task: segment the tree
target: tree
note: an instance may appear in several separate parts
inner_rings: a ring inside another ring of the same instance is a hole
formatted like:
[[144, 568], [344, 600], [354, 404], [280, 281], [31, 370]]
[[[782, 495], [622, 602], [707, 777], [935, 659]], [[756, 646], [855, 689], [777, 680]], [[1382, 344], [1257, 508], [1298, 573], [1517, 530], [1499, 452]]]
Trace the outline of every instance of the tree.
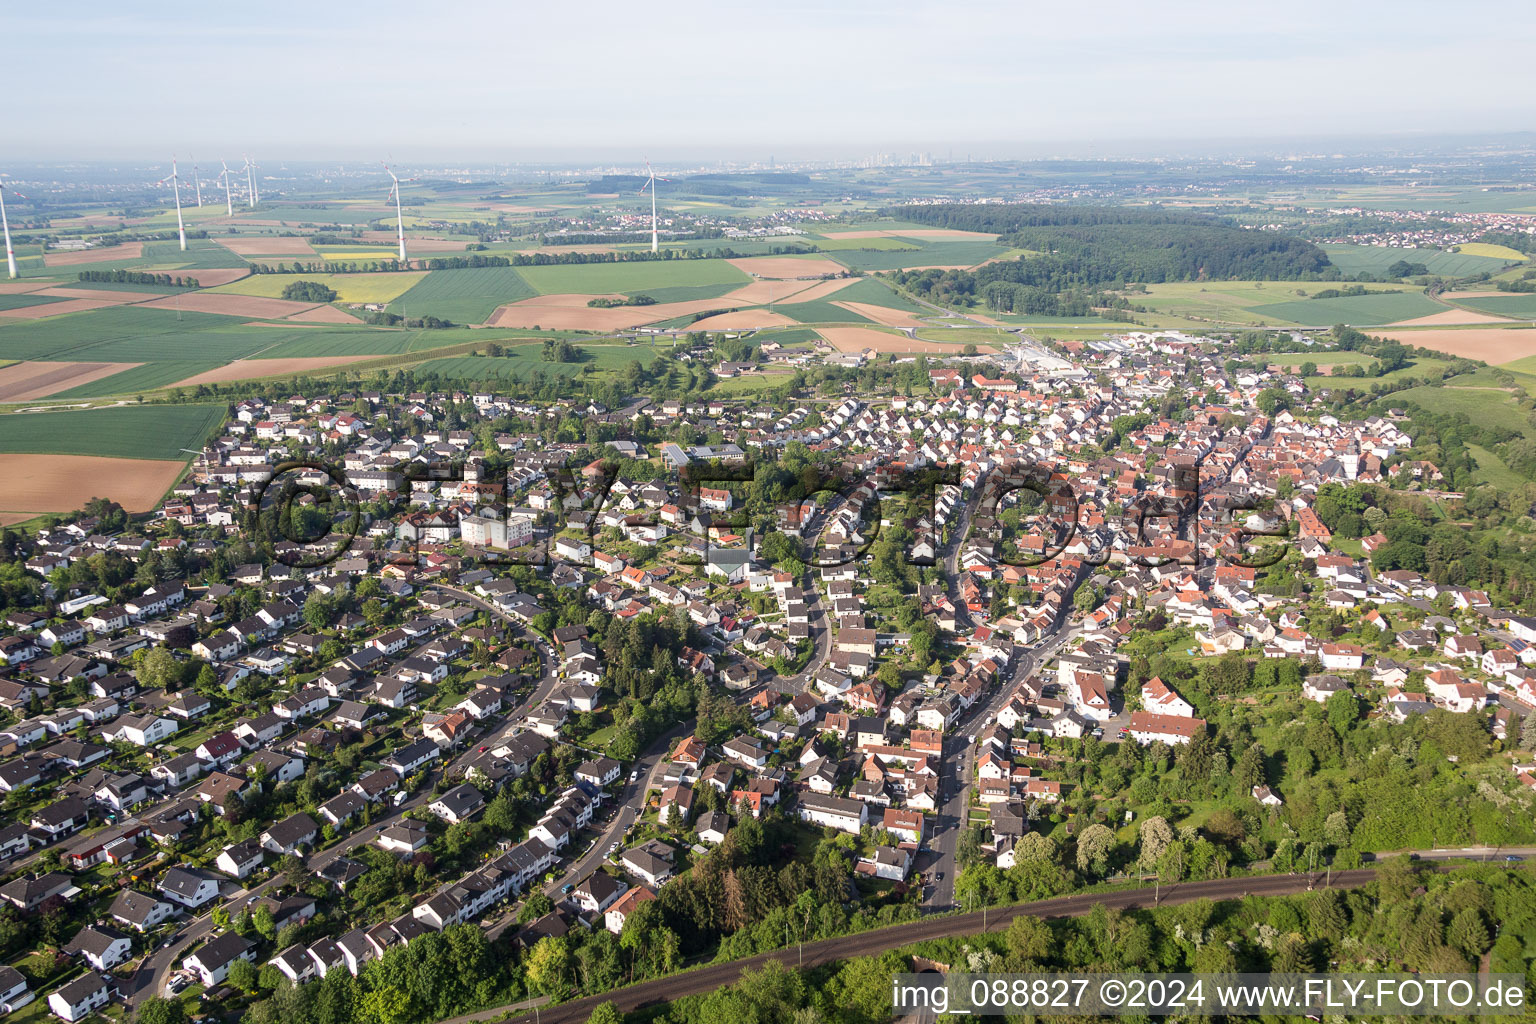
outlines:
[[1077, 865], [1080, 871], [1089, 875], [1102, 875], [1107, 871], [1109, 860], [1114, 848], [1114, 834], [1105, 826], [1097, 823], [1086, 827], [1078, 838], [1076, 855]]
[[1359, 711], [1358, 700], [1353, 691], [1346, 688], [1333, 693], [1327, 700], [1325, 706], [1329, 723], [1341, 739], [1345, 736], [1358, 720]]
[[547, 936], [538, 941], [528, 955], [525, 967], [529, 985], [543, 994], [555, 996], [563, 994], [570, 986], [572, 965], [569, 947], [563, 937]]
[[229, 966], [228, 977], [230, 984], [246, 993], [254, 993], [258, 986], [258, 971], [254, 964], [244, 959], [237, 959]]
[[179, 1000], [169, 999], [157, 996], [152, 996], [141, 1003], [134, 1016], [135, 1024], [187, 1024], [189, 1017], [184, 1006]]
[[1073, 598], [1074, 607], [1081, 613], [1087, 613], [1097, 606], [1099, 599], [1099, 595], [1096, 588], [1086, 583], [1078, 588]]
[[1140, 851], [1139, 862], [1143, 869], [1154, 869], [1174, 838], [1173, 828], [1163, 816], [1151, 816], [1142, 820], [1139, 830]]
[[612, 1001], [607, 1001], [597, 1005], [588, 1017], [587, 1024], [623, 1024], [624, 1018]]

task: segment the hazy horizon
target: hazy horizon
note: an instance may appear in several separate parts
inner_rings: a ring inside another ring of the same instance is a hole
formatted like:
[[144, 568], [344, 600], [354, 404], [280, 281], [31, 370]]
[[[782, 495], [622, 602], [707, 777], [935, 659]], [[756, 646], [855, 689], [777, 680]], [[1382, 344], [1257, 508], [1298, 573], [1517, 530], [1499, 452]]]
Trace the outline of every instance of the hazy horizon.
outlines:
[[172, 152], [212, 162], [250, 152], [272, 160], [373, 160], [384, 154], [404, 164], [634, 162], [638, 153], [662, 161], [855, 159], [926, 152], [941, 160], [1146, 155], [1184, 140], [1339, 140], [1364, 136], [1409, 144], [1431, 137], [1515, 133], [1529, 128], [1536, 69], [1519, 55], [1536, 43], [1536, 23], [1524, 5], [1493, 0], [1463, 4], [1448, 25], [1444, 7], [1423, 3], [1331, 5], [1311, 0], [1281, 9], [1235, 11], [1212, 4], [1104, 5], [1085, 15], [988, 2], [934, 10], [918, 4], [855, 2], [829, 9], [688, 3], [670, 8], [603, 3], [574, 11], [467, 3], [427, 22], [416, 4], [302, 5], [283, 0], [253, 8], [217, 7], [180, 17], [90, 2], [66, 14], [7, 14], [11, 80], [26, 83], [10, 110], [7, 154], [12, 161], [137, 160]]

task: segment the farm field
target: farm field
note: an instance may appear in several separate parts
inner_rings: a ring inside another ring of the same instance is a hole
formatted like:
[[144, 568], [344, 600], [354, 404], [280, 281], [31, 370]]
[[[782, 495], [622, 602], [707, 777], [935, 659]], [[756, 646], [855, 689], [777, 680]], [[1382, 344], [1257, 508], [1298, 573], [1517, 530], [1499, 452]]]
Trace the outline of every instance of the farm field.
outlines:
[[1509, 246], [1481, 242], [1463, 243], [1458, 247], [1459, 253], [1518, 262], [1524, 262], [1527, 258], [1525, 254]]
[[804, 302], [780, 303], [774, 304], [773, 311], [799, 323], [873, 323], [873, 321], [850, 310], [842, 307], [827, 299]]
[[214, 292], [273, 298], [280, 298], [284, 288], [297, 281], [311, 281], [327, 286], [337, 292], [339, 301], [359, 303], [387, 303], [397, 298], [429, 276], [424, 270], [394, 273], [340, 274], [321, 273], [296, 275], [286, 274], [257, 274], [214, 289]]
[[478, 324], [485, 322], [499, 306], [535, 296], [539, 292], [524, 279], [520, 270], [509, 267], [487, 267], [433, 272], [393, 300], [388, 307], [391, 312], [411, 316], [435, 315], [455, 323]]
[[198, 449], [221, 426], [225, 413], [224, 405], [121, 406], [94, 410], [69, 410], [57, 412], [13, 414], [0, 418], [0, 453], [29, 453], [95, 455], [131, 459], [184, 461], [181, 448]]
[[336, 367], [372, 358], [368, 355], [341, 356], [335, 355], [326, 357], [272, 358], [237, 360], [168, 382], [174, 386], [189, 387], [201, 384], [221, 383], [263, 377], [292, 374], [302, 374]]
[[872, 278], [865, 278], [838, 290], [837, 301], [882, 306], [892, 309], [921, 314], [932, 314], [932, 311], [907, 298], [879, 280]]
[[1450, 253], [1435, 249], [1406, 249], [1380, 246], [1340, 245], [1321, 245], [1333, 264], [1346, 273], [1368, 272], [1377, 275], [1385, 275], [1389, 266], [1401, 260], [1424, 264], [1431, 274], [1455, 277], [1468, 276], [1485, 271], [1496, 272], [1512, 261], [1467, 253]]
[[105, 497], [118, 502], [129, 512], [151, 511], [184, 470], [185, 461], [26, 453], [22, 454], [0, 454], [0, 477], [8, 481], [0, 498], [0, 523], [20, 522], [50, 512], [64, 512], [81, 508], [93, 497]]
[[134, 364], [124, 363], [72, 362], [38, 362], [11, 363], [0, 368], [0, 403], [27, 401], [44, 397], [98, 380], [133, 368]]
[[1463, 306], [1498, 316], [1520, 319], [1536, 320], [1536, 293], [1512, 293], [1483, 296], [1459, 300]]
[[853, 251], [833, 253], [833, 258], [850, 269], [871, 272], [927, 267], [971, 267], [1003, 255], [1008, 251], [990, 239], [969, 241], [939, 241], [925, 242], [919, 249], [889, 252]]
[[515, 268], [535, 294], [613, 294], [633, 295], [642, 292], [655, 296], [659, 289], [683, 287], [694, 288], [725, 285], [734, 288], [751, 283], [750, 277], [727, 261], [716, 259], [538, 266]]
[[1377, 294], [1336, 298], [1297, 300], [1253, 307], [1248, 311], [1263, 320], [1288, 322], [1308, 326], [1326, 327], [1341, 323], [1372, 326], [1400, 321], [1444, 311], [1443, 305], [1417, 292], [1390, 291]]
[[1536, 329], [1474, 327], [1437, 329], [1372, 332], [1376, 336], [1384, 337], [1401, 343], [1444, 352], [1452, 356], [1469, 358], [1497, 365], [1519, 361], [1536, 354]]

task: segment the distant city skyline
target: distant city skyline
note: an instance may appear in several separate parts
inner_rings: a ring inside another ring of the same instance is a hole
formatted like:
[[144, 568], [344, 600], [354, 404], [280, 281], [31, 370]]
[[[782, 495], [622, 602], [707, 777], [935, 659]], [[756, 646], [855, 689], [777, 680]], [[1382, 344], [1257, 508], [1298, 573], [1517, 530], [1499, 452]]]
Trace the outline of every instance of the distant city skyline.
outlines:
[[1536, 21], [1523, 3], [1477, 0], [1451, 9], [1419, 2], [1334, 4], [1311, 0], [1259, 10], [1189, 2], [1150, 5], [1115, 2], [1062, 12], [996, 1], [948, 6], [859, 0], [825, 7], [682, 3], [660, 8], [624, 3], [528, 7], [469, 2], [433, 10], [395, 0], [368, 5], [271, 2], [255, 7], [216, 6], [174, 15], [89, 1], [62, 13], [7, 12], [9, 77], [15, 85], [3, 148], [10, 160], [137, 159], [173, 152], [212, 161], [250, 151], [260, 159], [394, 159], [405, 164], [592, 161], [843, 158], [929, 152], [937, 159], [1132, 155], [1184, 140], [1377, 137], [1411, 142], [1431, 135], [1517, 132], [1531, 128], [1536, 67], [1520, 57], [1536, 44]]

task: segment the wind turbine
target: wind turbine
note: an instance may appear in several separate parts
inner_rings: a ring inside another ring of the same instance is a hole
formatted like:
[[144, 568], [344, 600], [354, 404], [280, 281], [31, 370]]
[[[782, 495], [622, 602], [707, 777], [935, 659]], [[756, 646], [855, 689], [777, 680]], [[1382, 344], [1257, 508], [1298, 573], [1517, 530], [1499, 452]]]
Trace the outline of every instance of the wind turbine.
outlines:
[[246, 171], [248, 179], [248, 206], [254, 208], [259, 200], [257, 196], [254, 174], [255, 165], [248, 156], [244, 156], [245, 164], [242, 169]]
[[227, 215], [232, 218], [232, 200], [230, 188], [230, 176], [231, 172], [226, 163], [221, 160], [221, 164], [223, 168], [222, 172], [218, 177], [223, 180], [224, 186], [226, 193]]
[[194, 181], [197, 205], [200, 209], [203, 205], [200, 187], [200, 179], [198, 173], [198, 167], [194, 159], [193, 167]]
[[[10, 278], [14, 279], [19, 276], [18, 269], [13, 249], [4, 202], [4, 195], [5, 183], [0, 179], [0, 224], [3, 224], [4, 238], [8, 268]], [[17, 193], [12, 189], [13, 194], [18, 198], [27, 199], [24, 195]]]
[[183, 217], [179, 199], [179, 178], [177, 171], [175, 158], [173, 156], [173, 166], [171, 175], [160, 180], [157, 184], [162, 184], [168, 181], [172, 182], [178, 221], [180, 248], [183, 252], [187, 249]]
[[[395, 201], [397, 216], [397, 227], [399, 254], [399, 259], [402, 264], [407, 264], [407, 255], [405, 239], [403, 228], [403, 217], [401, 207], [401, 198], [400, 191], [401, 181], [389, 167], [387, 163], [382, 165], [392, 179], [391, 193]], [[415, 179], [404, 179], [408, 182]]]
[[654, 253], [658, 251], [657, 210], [656, 193], [656, 182], [669, 180], [664, 178], [657, 178], [647, 159], [646, 164], [649, 178], [639, 191], [641, 195], [649, 188], [652, 200], [652, 240], [651, 251]]

